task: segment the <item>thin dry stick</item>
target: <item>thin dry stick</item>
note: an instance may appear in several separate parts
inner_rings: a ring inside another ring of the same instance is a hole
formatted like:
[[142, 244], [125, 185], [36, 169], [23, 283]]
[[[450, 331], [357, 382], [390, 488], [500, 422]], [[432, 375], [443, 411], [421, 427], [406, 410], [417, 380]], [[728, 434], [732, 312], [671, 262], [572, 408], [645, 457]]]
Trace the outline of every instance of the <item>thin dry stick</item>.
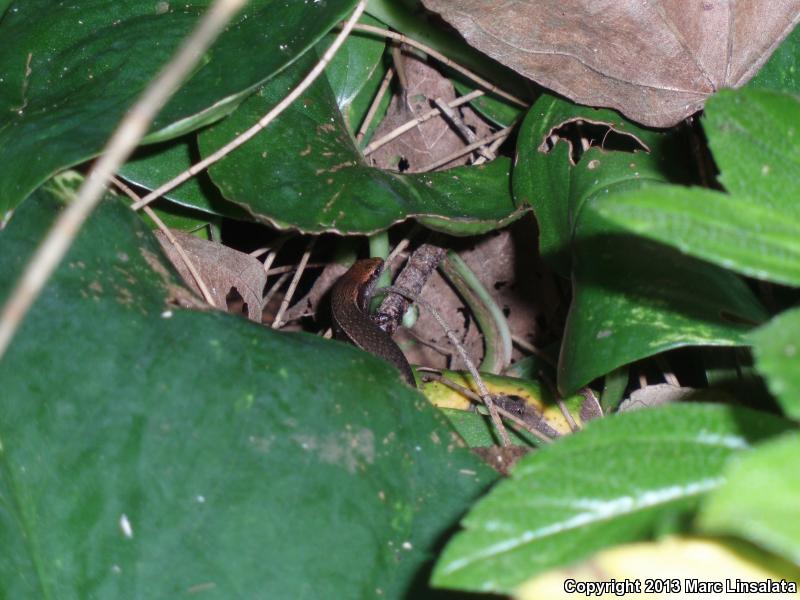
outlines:
[[373, 120], [375, 115], [395, 73], [393, 68], [389, 68], [383, 80], [375, 97], [372, 102], [366, 115], [356, 136], [356, 141], [360, 144]]
[[287, 309], [302, 275], [305, 269], [317, 238], [312, 237], [304, 253], [301, 258], [300, 262], [277, 314], [272, 324], [272, 329], [279, 329], [282, 325], [282, 318]]
[[[453, 390], [463, 395], [472, 401], [477, 404], [481, 404], [481, 398], [471, 390], [461, 385], [438, 373], [426, 370], [423, 377], [432, 379]], [[548, 443], [552, 442], [551, 438], [542, 432], [536, 429], [517, 416], [497, 405], [497, 412], [504, 418], [511, 421], [532, 434], [542, 441]]]
[[[379, 148], [422, 123], [441, 114], [441, 112], [437, 107], [413, 119], [412, 119], [378, 139], [370, 143], [363, 151], [363, 155], [367, 156]], [[474, 90], [474, 91], [450, 101], [447, 105], [452, 108], [459, 106], [468, 102], [477, 97], [484, 95], [483, 90]]]
[[409, 232], [395, 247], [389, 254], [385, 260], [385, 265], [390, 265], [398, 255], [402, 252], [409, 246], [411, 239], [417, 235], [422, 228], [416, 223]]
[[495, 140], [507, 137], [513, 129], [513, 125], [500, 130], [460, 149], [448, 155], [421, 169], [419, 172], [426, 172], [434, 170], [453, 161], [454, 160], [479, 148]]
[[[499, 138], [488, 146], [488, 151], [489, 155], [496, 157], [497, 151], [501, 145], [505, 142], [506, 138]], [[486, 154], [477, 158], [472, 164], [476, 166], [487, 162]]]
[[193, 32], [183, 43], [175, 55], [148, 86], [139, 99], [122, 120], [78, 192], [76, 198], [60, 215], [28, 263], [4, 307], [0, 320], [0, 357], [2, 357], [19, 325], [52, 273], [63, 258], [82, 225], [101, 198], [110, 178], [131, 153], [147, 130], [154, 117], [172, 95], [222, 29], [244, 4], [246, 0], [215, 0]]
[[[458, 132], [467, 143], [474, 143], [478, 139], [474, 131], [468, 127], [461, 117], [440, 98], [434, 100], [435, 105], [440, 109], [447, 120]], [[479, 147], [478, 151], [484, 159], [492, 160], [497, 157], [486, 147]]]
[[[145, 207], [145, 213], [156, 225], [159, 229], [167, 238], [174, 247], [176, 251], [181, 258], [197, 284], [204, 298], [209, 305], [217, 307], [212, 296], [199, 272], [181, 245], [169, 229], [158, 216], [150, 207]], [[139, 200], [139, 196], [129, 187], [116, 177], [111, 177], [113, 184], [131, 198], [134, 202]]]
[[[294, 271], [298, 268], [296, 265], [284, 265], [286, 266], [277, 267], [273, 268], [268, 271], [266, 271], [266, 275], [269, 276], [278, 275], [286, 273], [290, 273]], [[329, 263], [310, 263], [304, 266], [307, 269], [317, 269], [326, 267]]]
[[191, 166], [190, 168], [145, 196], [140, 202], [133, 205], [132, 209], [137, 210], [201, 172], [255, 136], [295, 101], [315, 80], [323, 71], [351, 31], [356, 21], [364, 11], [367, 0], [361, 0], [337, 37], [316, 65], [309, 73], [287, 96], [252, 127], [201, 161]]
[[438, 61], [461, 73], [485, 89], [522, 107], [527, 107], [528, 104], [511, 94], [502, 90], [464, 67], [454, 62], [442, 54], [430, 47], [405, 36], [382, 28], [364, 24], [358, 24], [353, 28], [358, 31], [363, 31], [372, 33], [404, 43], [421, 50]]
[[494, 424], [501, 437], [504, 446], [510, 445], [510, 439], [506, 430], [499, 417], [496, 406], [476, 367], [455, 335], [436, 309], [426, 299], [415, 297], [406, 290], [392, 286], [387, 286], [380, 289], [381, 292], [393, 292], [419, 304], [429, 311], [442, 328], [449, 339], [460, 355], [471, 375], [478, 389], [481, 399], [488, 409]]
[[262, 305], [266, 307], [274, 295], [276, 293], [289, 277], [289, 273], [288, 272], [281, 275], [273, 286], [269, 290], [264, 296], [262, 303]]
[[265, 259], [263, 268], [266, 274], [270, 269], [277, 256], [277, 254], [283, 246], [290, 238], [294, 234], [287, 234], [278, 238], [273, 245], [266, 259]]

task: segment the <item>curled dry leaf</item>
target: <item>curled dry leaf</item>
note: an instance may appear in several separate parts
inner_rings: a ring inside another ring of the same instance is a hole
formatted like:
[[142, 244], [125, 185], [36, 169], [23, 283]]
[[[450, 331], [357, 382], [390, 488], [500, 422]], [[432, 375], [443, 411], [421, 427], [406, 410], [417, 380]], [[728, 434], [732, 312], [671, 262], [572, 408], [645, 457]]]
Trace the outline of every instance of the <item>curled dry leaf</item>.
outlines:
[[[236, 290], [246, 305], [248, 318], [260, 323], [262, 308], [262, 295], [266, 280], [262, 263], [253, 257], [216, 242], [211, 242], [177, 230], [170, 230], [190, 259], [208, 288], [216, 306], [224, 309], [227, 305], [227, 298], [232, 289]], [[200, 294], [200, 290], [194, 278], [173, 245], [162, 232], [156, 230], [155, 234], [166, 254], [190, 289]]]
[[703, 107], [706, 98], [722, 87], [739, 87], [749, 80], [800, 20], [800, 0], [783, 0], [734, 2], [727, 0], [650, 0], [422, 0], [427, 8], [439, 13], [461, 33], [469, 43], [501, 63], [580, 104], [615, 108], [633, 120], [651, 127], [671, 127]]

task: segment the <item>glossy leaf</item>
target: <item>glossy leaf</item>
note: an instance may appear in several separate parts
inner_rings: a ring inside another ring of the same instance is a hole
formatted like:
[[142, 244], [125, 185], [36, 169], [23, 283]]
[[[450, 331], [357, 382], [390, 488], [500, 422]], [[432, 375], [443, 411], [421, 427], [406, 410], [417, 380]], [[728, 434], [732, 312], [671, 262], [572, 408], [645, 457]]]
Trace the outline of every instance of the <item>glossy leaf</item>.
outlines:
[[800, 435], [796, 431], [766, 443], [732, 461], [725, 473], [726, 483], [707, 498], [700, 514], [699, 524], [704, 530], [722, 534], [739, 536], [800, 565], [800, 506], [797, 501], [800, 496], [800, 471], [797, 467], [800, 456]]
[[[471, 234], [500, 227], [522, 214], [513, 207], [509, 186], [510, 161], [500, 158], [483, 167], [464, 167], [442, 172], [404, 175], [367, 166], [351, 137], [337, 108], [335, 96], [326, 80], [320, 78], [262, 134], [210, 169], [211, 178], [227, 199], [244, 207], [257, 219], [281, 227], [313, 232], [368, 233], [383, 229], [410, 216], [424, 216], [427, 226], [453, 233]], [[285, 91], [304, 71], [304, 61], [299, 61], [242, 104], [232, 116], [200, 133], [200, 153], [208, 155], [254, 123], [283, 97]]]
[[[450, 428], [421, 395], [403, 385], [392, 367], [348, 345], [303, 334], [283, 334], [226, 313], [178, 309], [177, 298], [187, 301], [146, 227], [125, 205], [110, 197], [100, 205], [27, 318], [0, 365], [3, 392], [0, 398], [0, 596], [7, 598], [173, 598], [196, 595], [210, 598], [421, 597], [427, 584], [419, 572], [444, 533], [493, 477], [459, 444]], [[57, 192], [38, 190], [0, 234], [0, 294], [1, 301], [61, 206], [56, 197], [71, 196], [75, 186]]]
[[729, 195], [707, 189], [672, 186], [656, 186], [626, 194], [610, 196], [592, 206], [599, 214], [628, 230], [677, 248], [682, 252], [701, 258], [748, 276], [796, 286], [800, 285], [800, 215], [784, 214], [760, 203], [757, 196], [747, 197]]
[[[518, 134], [516, 165], [513, 177], [513, 190], [516, 202], [533, 206], [539, 226], [540, 250], [544, 259], [563, 276], [569, 277], [571, 264], [570, 245], [576, 234], [576, 226], [584, 203], [595, 196], [602, 196], [626, 189], [638, 189], [646, 184], [670, 181], [689, 181], [691, 176], [685, 161], [685, 146], [678, 136], [660, 134], [637, 127], [621, 118], [617, 113], [607, 109], [596, 110], [578, 106], [551, 95], [542, 95], [528, 112]], [[579, 147], [590, 143], [592, 148], [581, 155], [578, 164], [573, 164]]]
[[[200, 159], [194, 133], [181, 138], [139, 149], [134, 155], [120, 170], [120, 176], [128, 181], [151, 191], [189, 168]], [[205, 172], [201, 172], [166, 194], [162, 197], [173, 204], [215, 215], [244, 220], [249, 219], [249, 215], [239, 207], [225, 200]]]
[[757, 370], [765, 377], [768, 387], [783, 408], [787, 415], [795, 419], [800, 419], [800, 309], [793, 309], [776, 316], [768, 323], [752, 333], [751, 338], [756, 359]]
[[783, 432], [789, 424], [770, 415], [732, 407], [709, 405], [679, 405], [615, 415], [589, 424], [585, 430], [562, 439], [524, 458], [515, 468], [510, 479], [502, 482], [474, 507], [461, 524], [465, 528], [450, 541], [436, 565], [433, 577], [434, 585], [468, 590], [507, 593], [534, 575], [569, 562], [577, 561], [616, 544], [648, 539], [664, 519], [673, 521], [692, 513], [699, 498], [723, 484], [723, 470], [727, 459], [757, 442]]
[[745, 283], [734, 274], [659, 244], [630, 235], [620, 228], [588, 218], [581, 223], [582, 240], [577, 243], [573, 282], [573, 296], [567, 320], [559, 363], [559, 387], [563, 393], [572, 393], [601, 375], [628, 363], [671, 349], [687, 346], [732, 346], [748, 344], [747, 333], [767, 318], [766, 313]]
[[[54, 3], [48, 0], [24, 0], [11, 5], [0, 23], [4, 51], [0, 55], [0, 218], [52, 173], [96, 155], [121, 117], [186, 36], [210, 2], [205, 0], [188, 4], [134, 0], [114, 4], [111, 11], [107, 0], [81, 0], [69, 3]], [[285, 66], [311, 46], [354, 6], [355, 0], [329, 0], [325, 3], [254, 0], [237, 16], [154, 123], [149, 140], [166, 139], [200, 127], [229, 112], [244, 95]]]
[[[326, 68], [325, 73], [329, 83], [335, 94], [337, 105], [343, 111], [351, 103], [374, 73], [379, 68], [386, 45], [384, 40], [359, 32], [354, 32], [347, 39]], [[379, 27], [384, 26], [381, 22], [365, 14], [358, 22]], [[330, 43], [338, 32], [332, 32], [318, 46], [320, 53]]]
[[[684, 160], [689, 153], [678, 134], [661, 134], [637, 128], [610, 112], [580, 108], [556, 98], [544, 96], [531, 109], [520, 130], [513, 186], [517, 203], [531, 202], [539, 223], [541, 251], [546, 261], [563, 275], [573, 278], [573, 297], [560, 354], [558, 384], [563, 394], [571, 394], [594, 379], [628, 363], [673, 348], [689, 345], [744, 345], [746, 332], [767, 317], [751, 292], [738, 277], [719, 268], [685, 256], [662, 245], [643, 240], [599, 216], [593, 207], [627, 192], [646, 193], [654, 185], [671, 181], [689, 182], [691, 173]], [[574, 166], [570, 160], [576, 147], [591, 141], [592, 145]]]

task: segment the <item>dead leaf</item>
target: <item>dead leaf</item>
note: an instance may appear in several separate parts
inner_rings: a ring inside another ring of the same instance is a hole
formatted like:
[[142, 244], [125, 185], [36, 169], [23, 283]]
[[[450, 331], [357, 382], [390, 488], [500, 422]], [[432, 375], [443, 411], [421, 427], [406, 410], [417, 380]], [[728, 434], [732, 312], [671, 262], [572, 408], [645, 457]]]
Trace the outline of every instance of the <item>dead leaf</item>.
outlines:
[[688, 2], [684, 0], [493, 0], [423, 0], [423, 4], [453, 25], [469, 43], [501, 63], [580, 104], [614, 108], [643, 125], [669, 128], [703, 107], [706, 98], [722, 87], [739, 87], [749, 80], [800, 20], [800, 0], [749, 1], [709, 0]]
[[[216, 306], [223, 309], [227, 307], [227, 298], [232, 289], [236, 290], [247, 307], [247, 315], [250, 320], [260, 322], [262, 307], [262, 295], [266, 279], [262, 263], [253, 257], [218, 243], [207, 241], [178, 230], [170, 230], [191, 260], [210, 292]], [[200, 294], [200, 289], [184, 262], [171, 243], [162, 232], [156, 230], [155, 234], [166, 254], [182, 277], [189, 288]]]
[[[422, 123], [398, 138], [370, 153], [370, 163], [381, 168], [412, 172], [419, 172], [437, 160], [468, 145], [442, 117], [438, 116]], [[415, 54], [403, 51], [403, 62], [408, 89], [406, 103], [401, 95], [394, 96], [386, 115], [373, 137], [377, 139], [434, 107], [433, 102], [437, 97], [448, 103], [456, 97], [452, 83]], [[467, 123], [476, 129], [475, 133], [480, 139], [490, 134], [490, 128], [468, 107], [460, 107], [461, 113]], [[469, 162], [469, 154], [439, 168], [446, 169]]]

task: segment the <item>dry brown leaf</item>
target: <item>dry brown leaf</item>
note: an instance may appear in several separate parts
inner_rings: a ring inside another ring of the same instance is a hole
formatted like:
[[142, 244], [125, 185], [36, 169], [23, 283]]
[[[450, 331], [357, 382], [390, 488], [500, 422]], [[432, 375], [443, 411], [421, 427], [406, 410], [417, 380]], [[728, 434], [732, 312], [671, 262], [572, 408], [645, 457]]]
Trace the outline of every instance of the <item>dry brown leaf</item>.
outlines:
[[[262, 307], [262, 295], [266, 279], [262, 263], [253, 257], [216, 242], [210, 242], [177, 230], [170, 231], [189, 257], [209, 290], [216, 306], [223, 309], [227, 307], [227, 296], [234, 287], [246, 305], [248, 319], [260, 322]], [[172, 244], [162, 232], [156, 230], [155, 234], [166, 254], [184, 280], [188, 287], [199, 294], [199, 287], [190, 272]]]
[[[370, 163], [381, 168], [417, 172], [445, 156], [462, 148], [467, 144], [442, 117], [438, 116], [421, 124], [370, 154]], [[445, 103], [455, 99], [456, 95], [452, 83], [432, 67], [412, 53], [402, 52], [403, 62], [408, 88], [408, 106], [400, 95], [394, 96], [385, 117], [373, 136], [375, 140], [434, 107], [433, 101], [440, 97]], [[490, 128], [476, 116], [470, 114], [469, 124], [479, 127], [475, 134], [480, 138], [490, 134]], [[449, 168], [467, 163], [469, 159], [467, 155], [444, 165], [441, 169]], [[468, 107], [462, 107], [465, 117], [473, 111]]]
[[469, 43], [501, 63], [580, 104], [615, 108], [631, 119], [648, 126], [669, 128], [703, 107], [706, 97], [723, 87], [739, 87], [749, 80], [800, 20], [800, 0], [649, 0], [422, 0], [427, 8], [439, 13], [461, 33]]

